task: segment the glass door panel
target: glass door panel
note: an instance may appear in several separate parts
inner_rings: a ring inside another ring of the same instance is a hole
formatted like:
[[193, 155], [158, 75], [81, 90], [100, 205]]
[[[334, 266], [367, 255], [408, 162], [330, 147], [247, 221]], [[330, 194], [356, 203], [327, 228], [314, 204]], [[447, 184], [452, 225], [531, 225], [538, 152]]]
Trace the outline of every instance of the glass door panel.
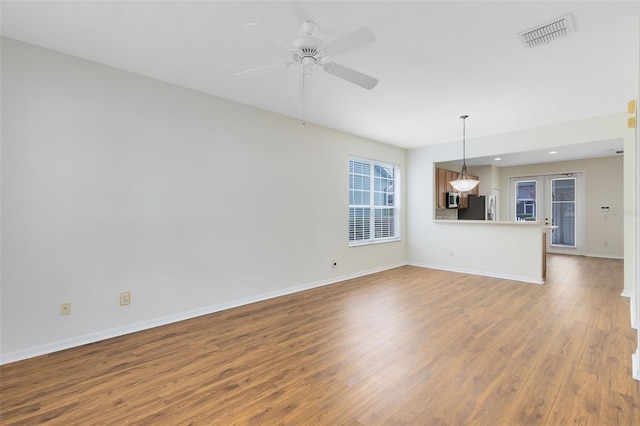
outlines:
[[517, 180], [515, 183], [515, 221], [537, 221], [537, 180]]
[[585, 207], [584, 176], [582, 172], [569, 173], [546, 176], [545, 188], [547, 192], [544, 197], [545, 207], [545, 215], [550, 219], [550, 223], [553, 227], [548, 239], [548, 252], [552, 253], [580, 255], [584, 254], [585, 236]]
[[566, 247], [576, 247], [576, 178], [560, 178], [558, 179], [551, 179], [551, 184], [552, 226], [558, 226], [552, 232], [552, 245]]

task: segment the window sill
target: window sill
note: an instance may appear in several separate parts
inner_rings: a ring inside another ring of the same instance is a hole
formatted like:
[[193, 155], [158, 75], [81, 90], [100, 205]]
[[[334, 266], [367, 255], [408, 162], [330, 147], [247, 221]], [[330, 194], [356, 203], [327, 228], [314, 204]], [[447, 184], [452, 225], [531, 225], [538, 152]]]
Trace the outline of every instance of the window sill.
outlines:
[[355, 247], [362, 246], [379, 244], [392, 242], [396, 242], [401, 241], [401, 238], [397, 237], [399, 238], [394, 238], [375, 240], [352, 242], [349, 243], [349, 247]]

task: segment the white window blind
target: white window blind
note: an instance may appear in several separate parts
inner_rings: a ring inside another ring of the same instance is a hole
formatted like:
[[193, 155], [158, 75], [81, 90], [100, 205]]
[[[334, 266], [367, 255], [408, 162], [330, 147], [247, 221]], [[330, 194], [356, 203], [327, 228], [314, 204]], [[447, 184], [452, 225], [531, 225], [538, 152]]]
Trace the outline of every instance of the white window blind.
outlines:
[[349, 243], [354, 245], [393, 240], [399, 239], [399, 200], [397, 196], [399, 177], [399, 171], [397, 166], [390, 164], [369, 160], [354, 158], [349, 158]]

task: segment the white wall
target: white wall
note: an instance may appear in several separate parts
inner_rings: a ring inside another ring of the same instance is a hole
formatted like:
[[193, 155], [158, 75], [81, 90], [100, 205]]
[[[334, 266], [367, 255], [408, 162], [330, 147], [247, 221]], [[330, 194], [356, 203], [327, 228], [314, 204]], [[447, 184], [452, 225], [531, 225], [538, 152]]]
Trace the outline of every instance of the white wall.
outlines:
[[[1, 324], [2, 362], [6, 362], [184, 318], [405, 263], [405, 241], [348, 248], [348, 155], [354, 155], [397, 163], [405, 175], [405, 150], [312, 125], [303, 130], [299, 121], [26, 44], [2, 38], [2, 249]], [[120, 308], [117, 297], [121, 291], [132, 291], [132, 305]], [[60, 316], [59, 304], [72, 302], [72, 315]], [[329, 268], [332, 258], [338, 261], [338, 269]]]
[[[310, 124], [304, 132], [298, 121], [207, 95], [10, 40], [2, 39], [2, 266], [0, 330], [2, 363], [196, 315], [405, 263], [432, 265], [461, 270], [474, 268], [475, 243], [466, 248], [463, 238], [491, 239], [498, 235], [476, 225], [461, 225], [451, 234], [450, 224], [434, 224], [434, 163], [459, 158], [459, 142], [406, 151]], [[402, 242], [349, 248], [347, 242], [347, 158], [350, 154], [397, 163], [402, 167], [404, 229]], [[625, 138], [625, 151], [634, 145], [633, 132], [626, 129], [626, 113], [468, 140], [467, 156], [474, 157], [615, 138]], [[507, 245], [483, 245], [487, 260], [480, 272], [500, 276], [519, 274], [528, 266], [508, 262], [515, 251]], [[625, 221], [625, 284], [632, 290], [635, 277], [635, 218], [627, 217], [634, 225], [631, 235]], [[635, 162], [625, 160], [625, 208], [636, 205]], [[118, 307], [118, 293], [132, 291], [132, 306]], [[72, 302], [72, 315], [59, 316], [59, 303]], [[328, 266], [333, 258], [339, 262], [336, 271]], [[448, 245], [455, 246], [454, 256], [449, 257]]]
[[[586, 255], [591, 256], [617, 258], [622, 259], [624, 255], [624, 243], [623, 156], [595, 158], [575, 161], [567, 161], [500, 168], [502, 201], [501, 206], [501, 217], [509, 219], [509, 204], [514, 202], [509, 197], [509, 181], [510, 177], [559, 174], [569, 172], [584, 172], [585, 200], [585, 244], [584, 251]], [[601, 206], [608, 206], [611, 210], [605, 213], [601, 210]]]
[[[484, 227], [439, 223], [433, 221], [435, 209], [433, 203], [434, 180], [433, 173], [434, 163], [450, 161], [458, 157], [458, 144], [450, 143], [409, 150], [407, 159], [408, 163], [408, 229], [411, 236], [407, 245], [408, 261], [413, 264], [464, 270], [479, 258], [475, 245], [466, 245], [465, 241], [485, 238], [486, 231]], [[468, 158], [498, 155], [513, 152], [521, 152], [574, 144], [615, 139], [622, 139], [626, 147], [633, 142], [633, 132], [626, 128], [626, 113], [621, 113], [490, 136], [467, 139], [467, 154]], [[487, 244], [481, 255], [485, 261], [481, 266], [495, 276], [512, 276], [515, 264], [517, 270], [526, 270], [527, 266], [509, 244], [504, 244], [496, 237], [496, 244]], [[628, 243], [629, 237], [625, 226], [624, 248], [625, 262], [625, 286], [632, 286], [633, 281], [629, 281], [629, 275], [633, 278], [635, 274], [634, 252], [629, 252]], [[634, 173], [634, 165], [625, 163], [624, 185], [625, 207], [630, 193], [636, 190], [633, 180], [627, 180], [627, 173]], [[452, 258], [447, 252], [455, 247], [455, 254]], [[500, 194], [500, 203], [504, 202], [504, 194]], [[450, 246], [442, 247], [443, 240]]]

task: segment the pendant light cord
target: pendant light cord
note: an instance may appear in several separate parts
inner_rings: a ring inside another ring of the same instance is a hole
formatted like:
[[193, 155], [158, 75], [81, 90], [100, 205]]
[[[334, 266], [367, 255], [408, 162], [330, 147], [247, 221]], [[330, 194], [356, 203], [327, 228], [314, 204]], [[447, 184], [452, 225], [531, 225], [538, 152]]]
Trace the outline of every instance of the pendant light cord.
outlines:
[[468, 118], [468, 115], [463, 115], [459, 117], [463, 120], [463, 166], [466, 166], [466, 118]]
[[466, 118], [468, 118], [468, 115], [463, 115], [459, 117], [463, 120], [463, 166], [461, 172], [461, 178], [466, 179], [468, 175], [467, 171], [466, 162]]
[[466, 161], [466, 118], [468, 118], [468, 115], [463, 115], [459, 117], [463, 120], [463, 164], [460, 175], [457, 179], [449, 182], [453, 188], [459, 192], [465, 193], [470, 191], [474, 189], [479, 183], [479, 179], [469, 177], [467, 170]]

